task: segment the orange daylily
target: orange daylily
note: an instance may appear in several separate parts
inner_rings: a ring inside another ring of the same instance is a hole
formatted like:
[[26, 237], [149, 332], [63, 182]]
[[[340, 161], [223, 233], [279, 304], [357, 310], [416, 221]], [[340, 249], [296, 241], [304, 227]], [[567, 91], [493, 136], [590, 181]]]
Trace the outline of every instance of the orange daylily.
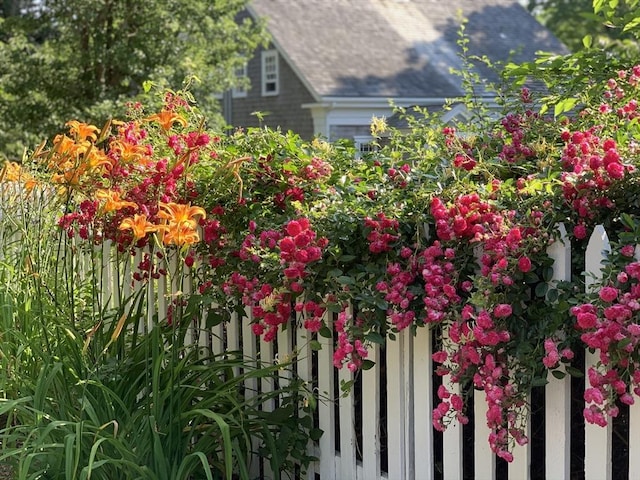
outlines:
[[188, 245], [198, 242], [200, 238], [197, 229], [193, 228], [187, 224], [169, 224], [164, 230], [162, 239], [163, 243], [167, 245], [174, 244], [179, 246]]
[[82, 164], [74, 168], [74, 166], [71, 162], [67, 162], [61, 166], [60, 171], [63, 173], [57, 173], [52, 175], [51, 180], [54, 184], [55, 183], [70, 185], [78, 185], [80, 182], [80, 178], [87, 172], [88, 168], [87, 164]]
[[158, 213], [158, 217], [167, 220], [169, 224], [183, 225], [187, 225], [191, 228], [195, 229], [197, 225], [197, 221], [196, 217], [206, 218], [206, 213], [203, 208], [196, 206], [191, 206], [188, 204], [180, 204], [172, 202], [168, 203], [159, 202], [160, 210]]
[[117, 153], [122, 161], [126, 163], [138, 163], [142, 165], [148, 165], [151, 161], [147, 155], [149, 151], [148, 146], [127, 142], [123, 142], [115, 139], [111, 144], [111, 149]]
[[112, 161], [103, 150], [98, 148], [94, 148], [89, 152], [88, 157], [88, 162], [90, 167], [93, 168], [100, 167], [104, 165], [112, 165], [113, 163]]
[[4, 167], [0, 171], [0, 182], [5, 181], [10, 182], [17, 181], [20, 179], [22, 172], [21, 166], [15, 162], [6, 161]]
[[132, 230], [133, 235], [136, 240], [143, 238], [149, 233], [159, 231], [160, 227], [150, 222], [145, 214], [136, 214], [132, 217], [128, 217], [122, 220], [122, 221], [118, 228], [121, 230]]
[[76, 157], [80, 154], [85, 152], [88, 145], [83, 145], [76, 142], [71, 138], [63, 134], [59, 134], [54, 138], [53, 143], [53, 150], [56, 158]]
[[183, 245], [195, 243], [199, 240], [199, 235], [197, 229], [198, 223], [196, 217], [206, 217], [206, 213], [203, 208], [186, 204], [180, 204], [172, 202], [168, 203], [159, 202], [160, 210], [157, 216], [168, 221], [164, 227], [163, 240], [164, 244], [170, 244]]
[[121, 200], [119, 192], [111, 190], [99, 189], [95, 194], [96, 198], [100, 200], [104, 200], [103, 211], [107, 213], [125, 208], [126, 207], [137, 207], [137, 203]]
[[24, 170], [21, 165], [15, 162], [6, 161], [4, 166], [0, 170], [0, 183], [5, 182], [21, 182], [28, 191], [38, 184], [34, 177]]
[[75, 137], [77, 142], [80, 143], [84, 142], [88, 139], [94, 142], [97, 140], [97, 134], [99, 130], [96, 126], [74, 120], [65, 123], [69, 128], [70, 133]]
[[146, 121], [156, 121], [166, 133], [172, 128], [174, 123], [178, 123], [184, 127], [187, 125], [187, 121], [180, 115], [173, 111], [169, 110], [162, 110], [162, 111], [147, 118]]

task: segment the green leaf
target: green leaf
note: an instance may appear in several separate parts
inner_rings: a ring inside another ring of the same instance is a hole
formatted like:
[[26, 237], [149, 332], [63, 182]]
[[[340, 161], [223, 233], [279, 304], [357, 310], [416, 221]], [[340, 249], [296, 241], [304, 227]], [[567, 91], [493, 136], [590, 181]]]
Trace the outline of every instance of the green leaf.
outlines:
[[344, 276], [342, 276], [337, 277], [338, 284], [339, 283], [343, 285], [354, 285], [355, 283], [355, 279], [352, 277], [342, 275]]
[[370, 370], [375, 364], [376, 363], [370, 360], [364, 360], [362, 363], [362, 370]]
[[620, 220], [623, 225], [627, 228], [633, 231], [636, 227], [636, 223], [633, 216], [625, 212], [622, 212], [620, 216]]
[[547, 267], [543, 269], [542, 274], [543, 279], [545, 282], [549, 282], [552, 280], [554, 271], [552, 267]]
[[625, 349], [630, 343], [631, 345], [632, 339], [628, 337], [617, 342], [617, 348], [621, 350]]
[[326, 307], [329, 312], [334, 313], [338, 313], [342, 312], [343, 308], [340, 304], [334, 303], [329, 303]]
[[333, 336], [332, 332], [328, 327], [324, 326], [318, 331], [319, 335], [325, 338], [329, 338], [329, 339], [333, 338]]
[[536, 286], [535, 291], [535, 295], [540, 298], [544, 298], [546, 296], [548, 288], [548, 284], [546, 283], [538, 283]]
[[369, 341], [376, 344], [382, 345], [385, 343], [385, 339], [380, 333], [376, 332], [370, 332], [365, 335], [365, 340]]
[[343, 396], [346, 396], [351, 390], [355, 382], [355, 380], [351, 380], [347, 381], [345, 380], [341, 380], [340, 385], [340, 389], [343, 393]]
[[626, 32], [633, 29], [637, 28], [640, 24], [640, 17], [635, 17], [632, 21], [628, 22], [623, 28], [623, 32]]
[[207, 312], [206, 321], [206, 327], [211, 328], [216, 326], [220, 324], [224, 321], [225, 316], [218, 311], [212, 309]]
[[577, 98], [568, 98], [561, 101], [555, 105], [554, 110], [554, 116], [557, 117], [563, 113], [571, 111], [577, 104], [578, 100]]
[[593, 38], [592, 35], [586, 35], [582, 40], [583, 46], [588, 49], [591, 48], [593, 42]]
[[584, 373], [580, 370], [574, 367], [568, 366], [566, 366], [565, 369], [567, 373], [573, 377], [580, 378], [584, 377]]
[[532, 379], [531, 384], [532, 387], [536, 387], [545, 386], [548, 382], [548, 380], [546, 378], [542, 377], [536, 377]]
[[319, 441], [322, 436], [324, 433], [324, 431], [318, 428], [314, 428], [309, 431], [309, 437], [314, 441]]
[[339, 269], [336, 268], [329, 271], [327, 274], [328, 277], [338, 277], [342, 275], [343, 274], [343, 270]]
[[315, 351], [319, 351], [322, 350], [322, 345], [319, 341], [315, 340], [311, 340], [309, 343], [311, 350]]
[[559, 370], [553, 370], [551, 373], [554, 377], [558, 379], [562, 379], [566, 377], [566, 373]]

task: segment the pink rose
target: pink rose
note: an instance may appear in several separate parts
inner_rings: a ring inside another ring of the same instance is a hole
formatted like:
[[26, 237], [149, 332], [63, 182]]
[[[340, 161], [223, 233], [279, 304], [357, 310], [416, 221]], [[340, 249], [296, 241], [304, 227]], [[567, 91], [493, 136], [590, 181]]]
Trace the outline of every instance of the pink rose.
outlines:
[[518, 263], [518, 267], [521, 272], [526, 273], [530, 271], [532, 266], [531, 260], [526, 256], [523, 256], [519, 258]]
[[617, 298], [618, 294], [618, 290], [614, 287], [606, 286], [601, 289], [599, 293], [599, 296], [603, 301], [608, 302], [612, 302]]
[[493, 313], [496, 318], [505, 318], [511, 315], [512, 313], [512, 306], [508, 304], [498, 304], [494, 309]]
[[632, 245], [626, 245], [621, 248], [621, 254], [626, 257], [633, 257], [635, 253], [635, 247]]
[[582, 239], [586, 238], [587, 235], [587, 231], [585, 225], [581, 224], [579, 224], [574, 227], [573, 231], [574, 235], [577, 239]]
[[590, 329], [596, 326], [598, 318], [595, 314], [591, 313], [584, 312], [577, 315], [577, 320], [578, 326], [582, 329]]

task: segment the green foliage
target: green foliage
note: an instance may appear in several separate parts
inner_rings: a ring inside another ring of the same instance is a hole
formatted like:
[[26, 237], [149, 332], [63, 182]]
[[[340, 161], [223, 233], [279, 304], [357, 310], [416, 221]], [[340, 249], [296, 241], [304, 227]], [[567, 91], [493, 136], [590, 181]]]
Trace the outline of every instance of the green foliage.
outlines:
[[[185, 340], [190, 331], [189, 322], [178, 321], [183, 314], [187, 319], [198, 313], [196, 304], [175, 312], [172, 327], [155, 319], [156, 327], [147, 330], [147, 299], [144, 287], [123, 298], [115, 309], [108, 306], [109, 299], [102, 294], [103, 260], [101, 251], [77, 244], [54, 225], [65, 200], [46, 187], [28, 191], [3, 183], [1, 192], [0, 265], [0, 364], [2, 368], [0, 409], [2, 448], [0, 459], [13, 465], [18, 479], [52, 478], [71, 479], [141, 478], [159, 480], [199, 478], [216, 479], [249, 478], [249, 464], [258, 457], [269, 462], [276, 478], [294, 469], [293, 461], [304, 468], [312, 458], [305, 451], [310, 436], [317, 438], [320, 432], [313, 428], [312, 409], [305, 406], [308, 393], [288, 362], [266, 365], [232, 350], [213, 354], [189, 345]], [[248, 391], [247, 386], [268, 378], [276, 387], [270, 390]]]
[[[526, 7], [572, 51], [576, 52], [585, 47], [591, 47], [621, 52], [626, 50], [637, 51], [637, 34], [636, 30], [638, 19], [637, 7], [638, 3], [634, 0], [611, 1], [597, 0], [529, 0]], [[585, 38], [590, 39], [585, 42]]]
[[25, 147], [38, 143], [37, 139], [48, 137], [60, 130], [70, 117], [101, 123], [114, 116], [121, 116], [123, 103], [142, 93], [143, 82], [150, 80], [165, 87], [181, 85], [184, 79], [196, 75], [200, 81], [202, 107], [213, 122], [218, 106], [210, 92], [223, 92], [236, 82], [235, 71], [266, 37], [261, 26], [250, 21], [238, 24], [233, 19], [245, 6], [245, 0], [179, 2], [160, 0], [150, 2], [91, 0], [47, 0], [20, 14], [0, 22], [0, 107], [0, 154], [15, 160], [20, 158]]
[[[485, 107], [472, 90], [477, 81], [470, 72], [462, 72], [469, 92], [462, 100], [472, 117], [445, 125], [441, 115], [418, 109], [406, 113], [409, 131], [389, 131], [381, 119], [373, 121], [372, 131], [381, 149], [359, 158], [347, 142], [305, 141], [294, 133], [254, 128], [223, 135], [207, 130], [205, 120], [187, 92], [168, 92], [160, 111], [134, 106], [128, 123], [114, 122], [103, 129], [71, 122], [69, 136], [57, 136], [50, 150], [40, 149], [19, 166], [7, 164], [2, 175], [17, 182], [21, 175], [38, 175], [37, 187], [57, 191], [59, 224], [69, 236], [37, 237], [8, 264], [5, 284], [8, 316], [37, 317], [43, 325], [27, 355], [9, 335], [11, 358], [23, 362], [31, 380], [8, 376], [4, 381], [13, 395], [5, 405], [24, 419], [8, 426], [7, 440], [27, 445], [20, 467], [30, 475], [41, 457], [67, 443], [64, 462], [54, 453], [58, 468], [69, 472], [129, 468], [127, 452], [141, 453], [136, 463], [159, 477], [202, 467], [202, 450], [218, 475], [243, 474], [251, 436], [261, 439], [259, 452], [269, 456], [274, 472], [289, 468], [289, 456], [306, 463], [306, 440], [318, 437], [307, 414], [296, 415], [307, 394], [295, 381], [277, 410], [265, 417], [261, 396], [243, 397], [226, 369], [252, 375], [252, 365], [229, 364], [229, 358], [201, 358], [182, 344], [191, 319], [206, 313], [209, 327], [249, 315], [253, 332], [269, 342], [295, 318], [296, 326], [335, 340], [333, 364], [355, 370], [371, 367], [366, 348], [393, 338], [404, 328], [432, 327], [441, 337], [442, 349], [433, 355], [440, 374], [449, 373], [467, 397], [475, 388], [486, 391], [491, 448], [509, 461], [513, 444], [526, 441], [526, 412], [530, 389], [545, 384], [549, 372], [557, 377], [578, 373], [571, 363], [573, 352], [590, 334], [591, 306], [579, 305], [593, 297], [582, 274], [589, 231], [602, 223], [616, 246], [637, 241], [635, 221], [640, 215], [640, 171], [637, 163], [639, 66], [625, 65], [626, 59], [590, 48], [566, 57], [542, 57], [532, 64], [511, 66], [506, 74], [519, 80], [542, 80], [549, 87], [541, 100], [530, 89], [498, 91], [500, 112]], [[147, 330], [143, 296], [120, 299], [120, 309], [109, 310], [96, 280], [103, 277], [97, 262], [88, 278], [76, 278], [77, 260], [108, 240], [124, 259], [145, 249], [161, 256], [176, 255], [177, 267], [164, 272], [138, 267], [138, 282], [146, 283], [140, 272], [169, 279], [171, 304], [152, 319], [154, 328]], [[612, 346], [625, 388], [631, 390], [640, 380], [640, 358], [635, 347], [637, 325], [631, 325], [625, 338]], [[572, 260], [577, 269], [571, 279], [556, 281], [548, 249], [558, 241], [558, 223], [563, 223], [574, 246]], [[434, 412], [434, 426], [443, 430], [451, 419], [465, 420], [465, 400], [443, 387], [437, 392], [442, 402]], [[596, 12], [613, 22], [618, 20], [617, 2], [597, 3]], [[34, 233], [27, 215], [13, 223], [27, 239]], [[19, 299], [36, 298], [35, 307], [20, 307]], [[108, 398], [118, 412], [96, 408]], [[186, 277], [193, 283], [193, 294], [182, 293]], [[623, 16], [629, 31], [635, 31], [634, 18]], [[270, 368], [257, 368], [256, 376], [277, 373]], [[37, 436], [27, 436], [24, 429], [37, 425]], [[162, 450], [166, 440], [175, 456]], [[623, 259], [611, 257], [617, 270]], [[17, 272], [16, 286], [7, 280]]]
[[508, 65], [504, 72], [507, 78], [520, 84], [532, 78], [543, 82], [547, 90], [546, 96], [540, 99], [543, 105], [543, 112], [552, 111], [558, 116], [573, 109], [578, 98], [585, 105], [596, 103], [602, 97], [604, 83], [610, 78], [615, 77], [617, 72], [636, 63], [640, 57], [638, 42], [640, 35], [640, 7], [635, 0], [607, 1], [593, 0], [553, 0], [537, 1], [529, 1], [529, 9], [536, 13], [545, 24], [569, 46], [573, 53], [563, 56], [541, 53], [535, 61], [517, 65]]

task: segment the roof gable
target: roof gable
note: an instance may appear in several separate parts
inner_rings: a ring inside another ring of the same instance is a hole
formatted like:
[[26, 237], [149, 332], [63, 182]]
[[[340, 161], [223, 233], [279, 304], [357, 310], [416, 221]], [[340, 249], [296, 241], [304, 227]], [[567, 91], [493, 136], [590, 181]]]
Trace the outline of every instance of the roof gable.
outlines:
[[462, 67], [457, 43], [461, 20], [458, 11], [468, 20], [466, 30], [469, 40], [469, 54], [486, 55], [494, 61], [507, 60], [511, 51], [517, 51], [514, 60], [531, 60], [537, 50], [565, 52], [565, 48], [515, 0], [359, 0], [250, 0], [250, 10], [256, 16], [265, 18], [274, 42], [317, 97], [443, 98], [461, 94], [460, 79], [449, 70]]

